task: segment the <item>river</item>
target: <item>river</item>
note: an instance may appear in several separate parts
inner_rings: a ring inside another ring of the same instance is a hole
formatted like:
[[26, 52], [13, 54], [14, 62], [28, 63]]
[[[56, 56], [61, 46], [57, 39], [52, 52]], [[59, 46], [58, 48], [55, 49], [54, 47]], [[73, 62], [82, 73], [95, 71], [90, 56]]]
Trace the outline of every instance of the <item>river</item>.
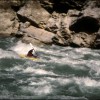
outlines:
[[70, 100], [99, 100], [100, 98], [100, 50], [94, 50], [86, 48], [80, 48], [64, 47], [52, 45], [53, 46], [43, 46], [39, 47], [34, 46], [35, 49], [40, 58], [39, 60], [34, 61], [27, 59], [22, 58], [17, 54], [25, 54], [32, 47], [28, 44], [24, 44], [19, 40], [12, 37], [8, 37], [8, 38], [4, 37], [0, 37], [0, 99], [46, 99], [46, 100], [50, 99], [50, 100], [54, 99], [63, 100], [61, 99]]

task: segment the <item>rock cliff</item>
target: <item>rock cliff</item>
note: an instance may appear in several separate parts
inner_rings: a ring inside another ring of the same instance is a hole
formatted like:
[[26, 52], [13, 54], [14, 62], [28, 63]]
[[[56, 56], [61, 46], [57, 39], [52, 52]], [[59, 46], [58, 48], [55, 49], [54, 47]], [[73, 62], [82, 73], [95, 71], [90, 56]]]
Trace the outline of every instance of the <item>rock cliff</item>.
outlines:
[[20, 39], [24, 42], [28, 43], [30, 42], [36, 45], [39, 44], [54, 44], [63, 46], [82, 47], [94, 48], [99, 49], [100, 47], [100, 1], [98, 0], [51, 0], [10, 0], [8, 1], [4, 0], [0, 0], [0, 35], [5, 36], [11, 36], [20, 37]]

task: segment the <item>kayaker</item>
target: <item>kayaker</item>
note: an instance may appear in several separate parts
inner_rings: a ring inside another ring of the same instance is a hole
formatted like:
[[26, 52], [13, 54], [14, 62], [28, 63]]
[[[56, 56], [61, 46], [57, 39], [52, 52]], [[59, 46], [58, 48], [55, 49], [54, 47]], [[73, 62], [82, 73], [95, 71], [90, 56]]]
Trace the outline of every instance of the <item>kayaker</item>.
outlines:
[[28, 54], [27, 52], [27, 57], [32, 57], [37, 58], [38, 57], [34, 49], [30, 49], [32, 50], [29, 50]]

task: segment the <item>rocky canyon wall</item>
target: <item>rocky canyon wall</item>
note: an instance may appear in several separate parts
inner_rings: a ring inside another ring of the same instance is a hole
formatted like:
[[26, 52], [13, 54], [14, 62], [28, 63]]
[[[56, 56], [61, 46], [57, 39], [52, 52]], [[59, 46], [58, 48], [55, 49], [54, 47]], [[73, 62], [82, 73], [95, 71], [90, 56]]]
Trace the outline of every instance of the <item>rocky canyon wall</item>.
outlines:
[[21, 39], [23, 42], [30, 43], [30, 42], [35, 45], [46, 44], [54, 44], [63, 46], [82, 47], [94, 48], [99, 49], [100, 47], [100, 1], [98, 0], [0, 0], [0, 36], [13, 36]]

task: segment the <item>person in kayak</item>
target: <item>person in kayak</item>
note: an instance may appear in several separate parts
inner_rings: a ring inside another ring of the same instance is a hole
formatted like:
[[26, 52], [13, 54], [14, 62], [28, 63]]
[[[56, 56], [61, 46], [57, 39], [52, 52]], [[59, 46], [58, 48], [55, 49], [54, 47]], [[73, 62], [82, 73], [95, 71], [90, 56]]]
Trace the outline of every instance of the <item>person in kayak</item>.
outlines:
[[32, 49], [28, 51], [27, 56], [27, 57], [31, 57], [38, 58], [38, 56], [35, 51], [36, 50]]

